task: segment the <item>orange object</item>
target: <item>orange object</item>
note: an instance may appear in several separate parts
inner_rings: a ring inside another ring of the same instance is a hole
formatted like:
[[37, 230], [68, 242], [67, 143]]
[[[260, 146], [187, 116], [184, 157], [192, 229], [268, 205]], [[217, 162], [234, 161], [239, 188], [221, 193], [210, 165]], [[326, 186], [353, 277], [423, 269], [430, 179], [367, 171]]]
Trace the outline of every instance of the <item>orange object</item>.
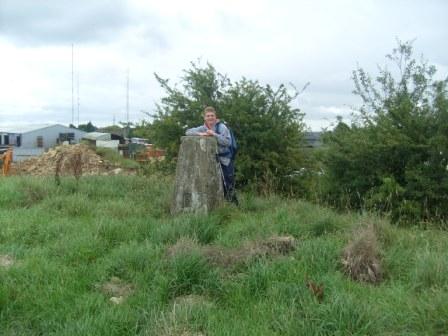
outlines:
[[12, 161], [12, 156], [13, 152], [11, 148], [10, 147], [0, 158], [2, 159], [3, 163], [2, 170], [2, 174], [3, 176], [7, 176], [9, 172], [11, 163]]
[[140, 162], [153, 161], [160, 161], [164, 159], [165, 157], [165, 151], [163, 150], [154, 148], [152, 144], [146, 144], [144, 150], [137, 153], [136, 160]]
[[324, 295], [324, 288], [323, 284], [319, 285], [311, 281], [307, 281], [307, 286], [309, 289], [316, 297], [320, 303], [323, 301]]

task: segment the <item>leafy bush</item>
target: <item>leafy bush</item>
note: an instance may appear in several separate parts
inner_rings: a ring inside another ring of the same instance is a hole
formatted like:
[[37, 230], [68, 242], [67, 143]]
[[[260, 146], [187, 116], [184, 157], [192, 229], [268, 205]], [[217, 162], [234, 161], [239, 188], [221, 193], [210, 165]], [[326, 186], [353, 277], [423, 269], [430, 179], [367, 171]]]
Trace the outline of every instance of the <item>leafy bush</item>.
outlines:
[[[447, 79], [440, 81], [433, 79], [436, 69], [425, 61], [418, 62], [412, 58], [412, 44], [400, 42], [398, 46], [387, 58], [397, 66], [397, 71], [389, 71], [387, 67], [382, 68], [375, 80], [361, 68], [354, 71], [355, 93], [362, 98], [363, 104], [357, 114], [354, 123], [349, 126], [340, 119], [336, 128], [325, 135], [324, 142], [327, 146], [323, 160], [325, 164], [325, 180], [323, 194], [328, 202], [341, 208], [366, 209], [390, 213], [393, 221], [406, 224], [418, 221], [437, 220], [442, 221], [448, 219], [448, 108]], [[394, 77], [395, 72], [399, 74], [398, 78]]]
[[155, 143], [166, 150], [168, 161], [177, 157], [181, 136], [185, 135], [185, 130], [203, 123], [202, 113], [205, 106], [210, 105], [215, 107], [219, 118], [227, 122], [235, 133], [239, 146], [237, 161], [237, 180], [240, 185], [256, 184], [261, 191], [289, 190], [290, 180], [286, 177], [303, 166], [303, 154], [301, 144], [304, 127], [303, 116], [300, 110], [291, 106], [298, 93], [282, 84], [277, 88], [244, 78], [236, 82], [232, 82], [208, 63], [204, 68], [193, 63], [191, 69], [185, 71], [180, 83], [174, 86], [170, 85], [168, 79], [163, 79], [156, 75], [161, 87], [166, 91], [166, 95], [157, 106], [157, 110], [152, 123], [143, 123], [138, 132], [146, 135]]

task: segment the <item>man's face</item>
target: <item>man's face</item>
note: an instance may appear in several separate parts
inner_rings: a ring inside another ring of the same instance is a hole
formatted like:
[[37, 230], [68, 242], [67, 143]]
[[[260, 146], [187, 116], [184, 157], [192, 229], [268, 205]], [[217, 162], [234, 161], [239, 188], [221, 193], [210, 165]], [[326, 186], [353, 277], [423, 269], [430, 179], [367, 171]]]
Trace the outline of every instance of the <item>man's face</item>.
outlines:
[[206, 112], [204, 116], [204, 120], [207, 126], [210, 127], [214, 126], [217, 120], [216, 115], [215, 113], [211, 112]]

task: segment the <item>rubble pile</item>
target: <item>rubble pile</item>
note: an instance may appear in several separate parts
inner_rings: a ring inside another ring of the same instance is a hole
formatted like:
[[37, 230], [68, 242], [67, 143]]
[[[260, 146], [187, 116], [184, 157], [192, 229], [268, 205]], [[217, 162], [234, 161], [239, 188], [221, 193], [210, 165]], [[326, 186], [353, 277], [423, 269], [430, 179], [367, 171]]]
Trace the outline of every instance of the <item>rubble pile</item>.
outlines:
[[76, 145], [62, 145], [51, 149], [39, 156], [35, 157], [16, 163], [14, 167], [15, 175], [48, 176], [55, 175], [57, 170], [61, 176], [68, 176], [73, 175], [77, 165], [81, 165], [81, 175], [113, 175], [126, 173], [125, 170], [105, 160], [92, 149], [88, 146], [84, 144], [78, 144]]

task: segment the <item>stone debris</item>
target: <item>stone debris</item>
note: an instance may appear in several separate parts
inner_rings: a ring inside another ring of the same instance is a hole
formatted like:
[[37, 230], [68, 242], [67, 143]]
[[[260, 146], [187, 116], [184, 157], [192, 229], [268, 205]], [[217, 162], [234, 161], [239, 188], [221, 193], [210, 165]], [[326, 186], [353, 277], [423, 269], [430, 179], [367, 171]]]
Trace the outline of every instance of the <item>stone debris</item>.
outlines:
[[11, 266], [15, 263], [13, 258], [11, 256], [7, 255], [0, 255], [0, 267], [4, 267], [7, 268]]
[[111, 296], [110, 301], [115, 304], [119, 304], [123, 303], [124, 299], [124, 297], [122, 296], [118, 297], [112, 297]]
[[134, 286], [131, 284], [125, 282], [119, 278], [114, 276], [115, 277], [111, 277], [110, 281], [104, 283], [100, 285], [94, 286], [101, 291], [105, 296], [110, 296], [109, 301], [115, 304], [120, 304], [124, 302], [126, 298], [132, 294], [134, 290]]

